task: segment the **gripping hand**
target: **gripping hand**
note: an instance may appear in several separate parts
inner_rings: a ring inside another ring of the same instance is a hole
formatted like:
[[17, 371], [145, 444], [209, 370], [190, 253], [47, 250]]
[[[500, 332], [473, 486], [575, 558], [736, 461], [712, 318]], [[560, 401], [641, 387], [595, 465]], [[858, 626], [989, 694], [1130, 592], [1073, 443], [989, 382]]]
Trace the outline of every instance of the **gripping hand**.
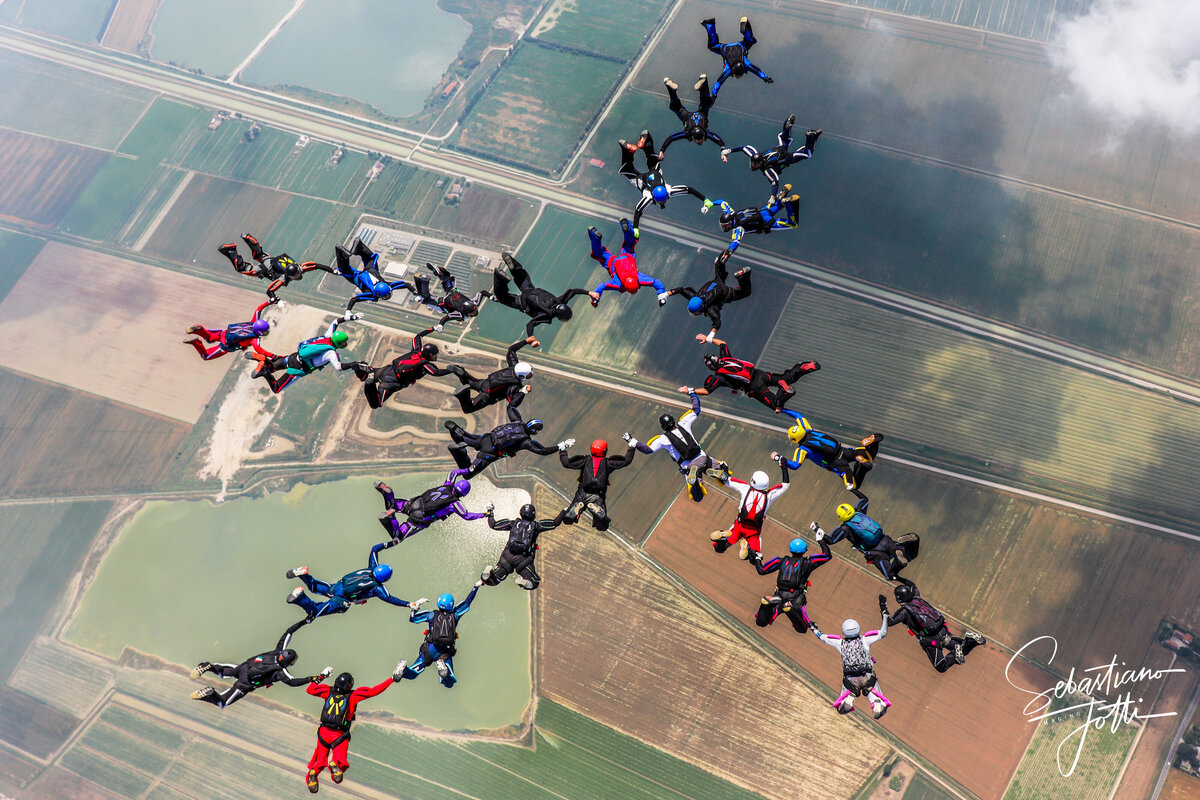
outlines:
[[667, 300], [670, 296], [670, 293], [666, 291], [657, 294], [658, 303], [660, 307], [666, 304]]
[[639, 443], [636, 438], [632, 437], [630, 433], [625, 432], [622, 437], [629, 447], [637, 447]]
[[559, 442], [557, 445], [558, 450], [564, 451], [571, 447], [575, 444], [575, 438], [569, 438]]
[[773, 78], [769, 77], [767, 77], [763, 79], [764, 83], [769, 84], [773, 84], [774, 82]]
[[420, 598], [409, 603], [410, 611], [414, 613], [418, 612], [420, 608], [424, 603], [428, 602], [428, 598]]
[[328, 678], [332, 673], [332, 666], [326, 666], [319, 674], [320, 680], [324, 680]]
[[703, 202], [701, 210], [701, 214], [707, 214], [709, 210], [713, 207], [714, 203], [710, 199], [706, 198]]
[[878, 599], [880, 611], [883, 616], [887, 616], [888, 612], [887, 605], [887, 599], [883, 594], [878, 595]]
[[489, 502], [485, 508], [485, 514], [489, 516], [493, 515], [495, 507], [493, 503]]

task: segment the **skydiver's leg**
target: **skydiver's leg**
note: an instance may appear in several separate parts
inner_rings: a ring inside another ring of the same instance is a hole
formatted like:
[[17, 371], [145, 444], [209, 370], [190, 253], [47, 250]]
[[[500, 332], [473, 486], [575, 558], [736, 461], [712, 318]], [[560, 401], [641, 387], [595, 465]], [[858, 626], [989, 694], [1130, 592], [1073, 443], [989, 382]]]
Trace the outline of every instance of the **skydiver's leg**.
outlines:
[[634, 184], [636, 189], [638, 174], [634, 162], [634, 158], [636, 151], [635, 145], [620, 139], [621, 162], [618, 169], [618, 173]]
[[223, 330], [211, 330], [199, 325], [194, 325], [188, 328], [187, 333], [199, 337], [208, 343], [219, 342], [223, 341]]
[[257, 262], [261, 263], [270, 257], [264, 250], [256, 237], [249, 233], [244, 233], [241, 238], [251, 250], [252, 258]]
[[779, 603], [773, 601], [769, 598], [764, 598], [760, 603], [755, 616], [755, 624], [759, 627], [766, 627], [772, 624], [779, 612]]
[[453, 669], [452, 656], [447, 655], [440, 659], [445, 669], [439, 668], [440, 683], [447, 688], [451, 688], [456, 684], [457, 680]]
[[522, 589], [529, 591], [535, 590], [540, 584], [540, 577], [534, 568], [535, 554], [529, 554], [521, 557], [514, 567], [518, 575], [516, 582]]
[[780, 375], [771, 375], [776, 381], [780, 380], [790, 385], [805, 375], [819, 370], [819, 364], [814, 360], [797, 363]]
[[393, 511], [398, 509], [398, 505], [392, 488], [387, 484], [381, 481], [376, 481], [374, 487], [382, 496], [386, 511]]
[[623, 232], [623, 242], [622, 247], [625, 252], [633, 254], [638, 240], [631, 223], [626, 219], [622, 219], [620, 224]]
[[424, 671], [431, 661], [426, 659], [427, 648], [425, 644], [422, 644], [419, 649], [417, 659], [410, 664], [406, 665], [401, 675], [402, 680], [411, 680], [415, 678]]
[[663, 82], [668, 90], [669, 100], [669, 110], [674, 113], [680, 121], [686, 124], [688, 117], [688, 112], [684, 108], [678, 94], [676, 85], [668, 79]]
[[715, 24], [715, 19], [707, 19], [702, 21], [702, 25], [705, 29], [707, 34], [708, 42], [707, 46], [710, 51], [722, 56], [722, 45], [720, 44]]
[[755, 38], [752, 31], [751, 25], [748, 19], [744, 19], [741, 23], [742, 43], [747, 52], [757, 41]]
[[335, 267], [337, 274], [354, 283], [355, 273], [350, 263], [351, 252], [339, 244], [335, 246]]
[[[715, 93], [710, 92], [709, 84], [706, 78], [702, 78], [698, 87], [699, 97], [699, 101], [698, 112], [707, 118], [707, 114], [715, 100]], [[728, 67], [722, 74], [722, 80], [727, 73]]]
[[804, 610], [803, 597], [797, 597], [793, 602], [792, 606], [786, 613], [794, 628], [797, 632], [803, 634], [808, 632], [809, 624]]
[[515, 284], [519, 291], [523, 294], [536, 289], [528, 273], [519, 262], [514, 260], [510, 268], [510, 273]]
[[513, 567], [515, 563], [515, 557], [506, 546], [499, 559], [496, 565], [490, 567], [481, 575], [481, 579], [486, 585], [495, 586], [507, 578], [507, 576], [513, 572]]
[[751, 269], [748, 267], [744, 267], [734, 275], [737, 283], [737, 286], [730, 295], [728, 302], [731, 302], [746, 298], [751, 295]]
[[249, 263], [245, 261], [237, 250], [237, 246], [234, 242], [219, 246], [218, 251], [228, 259], [233, 267], [238, 273], [256, 276], [257, 274], [255, 270]]
[[591, 513], [593, 528], [599, 531], [607, 531], [611, 521], [607, 514], [605, 497], [597, 494], [589, 494], [587, 498], [586, 509]]
[[509, 279], [500, 272], [496, 270], [493, 274], [493, 284], [492, 297], [498, 302], [515, 310], [520, 310], [517, 298], [511, 293]]
[[329, 584], [313, 577], [311, 575], [305, 574], [297, 577], [309, 590], [317, 594], [327, 597], [331, 594], [332, 588]]
[[601, 234], [593, 227], [589, 227], [588, 232], [591, 248], [591, 257], [596, 260], [601, 262], [602, 264], [606, 262], [609, 255], [608, 251], [603, 247]]
[[282, 378], [276, 378], [273, 374], [263, 373], [261, 375], [267, 382], [270, 387], [272, 392], [276, 394], [280, 393], [282, 390], [295, 381], [298, 375], [286, 375]]

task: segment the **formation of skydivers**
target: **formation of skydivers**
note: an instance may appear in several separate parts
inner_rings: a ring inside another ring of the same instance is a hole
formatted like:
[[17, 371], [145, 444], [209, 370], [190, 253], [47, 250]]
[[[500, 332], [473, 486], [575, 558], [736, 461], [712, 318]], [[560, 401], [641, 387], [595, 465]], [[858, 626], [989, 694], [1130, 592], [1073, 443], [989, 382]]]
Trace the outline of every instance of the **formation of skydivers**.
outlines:
[[[781, 613], [801, 635], [809, 631], [841, 653], [844, 689], [833, 703], [839, 714], [854, 711], [853, 698], [866, 695], [877, 719], [891, 706], [878, 684], [869, 647], [885, 637], [889, 624], [907, 626], [939, 673], [959, 663], [985, 639], [972, 631], [953, 637], [943, 617], [900, 572], [918, 555], [919, 537], [910, 533], [892, 540], [867, 513], [869, 501], [861, 486], [874, 464], [883, 436], [876, 432], [849, 446], [812, 427], [803, 414], [787, 408], [797, 380], [821, 369], [814, 359], [774, 372], [734, 356], [726, 342], [716, 338], [724, 305], [751, 296], [750, 267], [735, 271], [736, 286], [728, 286], [727, 262], [747, 233], [768, 233], [797, 226], [799, 197], [778, 180], [783, 168], [811, 157], [821, 130], [809, 129], [803, 148], [791, 151], [793, 115], [784, 122], [776, 147], [761, 152], [749, 145], [728, 148], [723, 138], [708, 128], [709, 113], [725, 80], [751, 73], [770, 85], [772, 79], [748, 60], [755, 41], [748, 19], [741, 18], [739, 42], [721, 44], [713, 19], [703, 20], [709, 50], [722, 56], [724, 68], [710, 90], [705, 74], [694, 84], [700, 100], [696, 112], [683, 107], [676, 82], [666, 78], [670, 109], [684, 125], [655, 152], [649, 130], [632, 143], [622, 139], [619, 172], [641, 193], [631, 220], [621, 218], [622, 244], [619, 254], [608, 251], [597, 228], [588, 228], [591, 255], [610, 276], [593, 289], [571, 288], [559, 293], [535, 286], [528, 271], [508, 252], [494, 272], [492, 289], [470, 297], [458, 291], [452, 274], [431, 264], [411, 282], [383, 278], [377, 253], [357, 238], [349, 249], [336, 246], [333, 266], [267, 254], [255, 236], [243, 234], [253, 262], [242, 259], [235, 242], [218, 247], [237, 272], [268, 281], [267, 298], [248, 320], [214, 330], [194, 324], [186, 341], [207, 361], [238, 350], [256, 363], [252, 374], [278, 393], [299, 378], [328, 366], [355, 373], [372, 410], [424, 377], [454, 376], [462, 385], [455, 395], [465, 415], [505, 401], [508, 422], [476, 435], [447, 420], [453, 468], [444, 481], [411, 498], [398, 498], [384, 481], [374, 483], [386, 507], [379, 520], [388, 538], [370, 548], [366, 566], [330, 583], [315, 578], [304, 565], [287, 570], [285, 576], [302, 582], [285, 599], [305, 613], [270, 650], [237, 664], [202, 662], [192, 672], [193, 679], [209, 672], [235, 682], [223, 692], [206, 685], [191, 697], [224, 708], [251, 692], [278, 682], [300, 686], [323, 701], [318, 738], [305, 780], [310, 792], [319, 791], [319, 774], [328, 766], [333, 782], [343, 781], [351, 726], [358, 703], [434, 665], [443, 686], [453, 688], [458, 625], [483, 585], [496, 586], [513, 573], [520, 588], [534, 591], [542, 581], [534, 567], [539, 535], [561, 525], [576, 525], [586, 511], [596, 531], [610, 527], [607, 493], [613, 472], [631, 464], [636, 453], [666, 452], [676, 464], [691, 500], [701, 502], [707, 493], [703, 480], [710, 475], [738, 495], [737, 514], [729, 527], [709, 534], [717, 555], [740, 543], [737, 554], [761, 575], [776, 575], [776, 591], [762, 599], [754, 615], [756, 626], [769, 627]], [[593, 440], [586, 455], [569, 455], [573, 437], [547, 447], [534, 438], [544, 427], [540, 419], [524, 419], [518, 407], [531, 389], [532, 366], [516, 355], [523, 346], [539, 347], [535, 327], [573, 319], [572, 298], [588, 294], [594, 308], [605, 291], [631, 294], [652, 285], [660, 307], [674, 294], [685, 297], [689, 314], [708, 317], [712, 330], [695, 338], [719, 349], [702, 357], [709, 372], [700, 387], [680, 386], [692, 406], [680, 419], [664, 412], [658, 419], [660, 431], [644, 443], [625, 432], [626, 452], [610, 456], [607, 440]], [[295, 677], [288, 671], [298, 658], [289, 645], [296, 631], [324, 616], [342, 613], [372, 598], [409, 609], [410, 622], [427, 625], [416, 659], [399, 661], [391, 677], [374, 686], [356, 688], [353, 676], [342, 672], [329, 687], [330, 667], [313, 676]], [[387, 592], [393, 568], [379, 561], [382, 552], [452, 515], [509, 534], [502, 552], [460, 603], [449, 592], [439, 596], [433, 609], [421, 611], [428, 598], [406, 601]], [[667, 290], [660, 280], [639, 271], [635, 253], [643, 211], [684, 193], [701, 200], [701, 212], [721, 206], [720, 228], [732, 235], [729, 245], [714, 259], [714, 277], [697, 288], [682, 286]], [[786, 432], [795, 449], [791, 458], [771, 452], [780, 474], [776, 484], [760, 469], [746, 481], [735, 478], [728, 464], [705, 453], [691, 428], [702, 412], [700, 398], [724, 387], [751, 398], [795, 421]], [[879, 595], [881, 627], [864, 632], [853, 618], [843, 621], [840, 636], [824, 634], [806, 612], [808, 577], [831, 558], [830, 545], [846, 540], [894, 586], [898, 610], [889, 615], [885, 596]], [[522, 505], [517, 519], [497, 520], [491, 503], [478, 513], [463, 506], [473, 478], [495, 462], [525, 451], [542, 457], [557, 453], [563, 468], [578, 472], [576, 494], [553, 518], [541, 519], [533, 504]], [[769, 508], [789, 487], [789, 475], [808, 461], [837, 476], [858, 501], [837, 506], [839, 525], [827, 534], [816, 521], [809, 524], [820, 552], [811, 554], [804, 538], [793, 538], [785, 555], [764, 559], [760, 538]], [[661, 170], [667, 148], [680, 139], [719, 145], [721, 160], [741, 151], [772, 186], [767, 204], [740, 210], [687, 186], [667, 184]], [[314, 270], [341, 276], [354, 287], [345, 309], [321, 335], [301, 341], [286, 357], [267, 352], [260, 341], [271, 329], [262, 312], [279, 300], [278, 291]], [[447, 324], [476, 317], [487, 298], [528, 316], [524, 337], [507, 348], [506, 366], [478, 379], [459, 365], [438, 366], [439, 347], [424, 340]], [[410, 349], [382, 366], [341, 359], [350, 337], [338, 325], [362, 318], [352, 307], [389, 298], [403, 289], [441, 316], [438, 323], [414, 335]], [[647, 171], [637, 171], [633, 156], [644, 152]]]

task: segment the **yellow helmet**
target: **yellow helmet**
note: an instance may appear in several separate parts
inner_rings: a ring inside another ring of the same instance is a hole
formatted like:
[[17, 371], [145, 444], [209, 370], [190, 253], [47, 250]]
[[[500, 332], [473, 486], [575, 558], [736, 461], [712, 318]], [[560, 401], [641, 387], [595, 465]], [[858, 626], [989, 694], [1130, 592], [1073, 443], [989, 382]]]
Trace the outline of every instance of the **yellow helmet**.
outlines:
[[836, 511], [839, 519], [843, 522], [850, 520], [856, 512], [853, 506], [843, 503], [838, 506]]
[[787, 434], [792, 443], [797, 444], [802, 440], [806, 433], [806, 429], [799, 424], [796, 424], [788, 429]]

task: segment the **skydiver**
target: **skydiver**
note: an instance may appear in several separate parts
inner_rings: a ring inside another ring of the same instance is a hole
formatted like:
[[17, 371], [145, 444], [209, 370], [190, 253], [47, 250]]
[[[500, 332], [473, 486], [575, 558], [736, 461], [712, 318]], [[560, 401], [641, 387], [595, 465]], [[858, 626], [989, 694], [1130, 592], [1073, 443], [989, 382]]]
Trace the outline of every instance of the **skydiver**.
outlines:
[[591, 257], [603, 265], [609, 274], [609, 280], [601, 283], [590, 294], [592, 307], [596, 307], [603, 292], [607, 290], [633, 294], [642, 286], [653, 286], [657, 296], [659, 306], [664, 305], [668, 296], [664, 286], [658, 279], [639, 272], [634, 251], [639, 238], [628, 219], [622, 219], [620, 223], [623, 233], [623, 245], [619, 255], [613, 255], [603, 246], [601, 235], [594, 226], [587, 229], [591, 245]]
[[786, 615], [797, 632], [803, 634], [807, 632], [809, 626], [806, 611], [806, 592], [809, 577], [818, 567], [831, 560], [831, 552], [823, 537], [818, 536], [817, 541], [822, 552], [807, 557], [808, 544], [801, 538], [794, 538], [789, 545], [789, 556], [775, 557], [764, 563], [760, 553], [755, 553], [752, 562], [760, 576], [777, 572], [777, 587], [774, 595], [762, 598], [755, 619], [757, 627], [768, 627], [782, 613]]
[[394, 393], [411, 386], [426, 375], [437, 377], [455, 374], [453, 368], [442, 369], [434, 365], [440, 351], [435, 343], [423, 343], [423, 337], [434, 330], [430, 328], [415, 334], [411, 349], [406, 353], [396, 357], [391, 363], [375, 368], [359, 369], [355, 371], [363, 382], [363, 392], [371, 409], [378, 409]]
[[528, 273], [510, 253], [504, 252], [501, 256], [520, 294], [511, 293], [509, 279], [499, 267], [494, 270], [492, 295], [497, 302], [527, 315], [531, 318], [526, 325], [527, 342], [533, 346], [536, 341], [534, 332], [535, 326], [551, 323], [555, 320], [568, 321], [574, 315], [568, 301], [579, 295], [588, 295], [587, 289], [571, 288], [556, 297], [547, 290], [534, 286]]
[[286, 254], [271, 256], [265, 252], [256, 237], [248, 233], [243, 233], [241, 238], [250, 247], [252, 258], [258, 264], [257, 269], [244, 259], [238, 251], [236, 243], [229, 243], [219, 246], [218, 251], [227, 258], [238, 273], [271, 281], [265, 293], [273, 300], [278, 300], [276, 292], [294, 281], [302, 279], [304, 274], [317, 268], [329, 272], [329, 268], [311, 261], [299, 263]]
[[353, 676], [345, 672], [338, 675], [332, 687], [323, 684], [308, 686], [307, 693], [324, 700], [317, 736], [317, 745], [307, 766], [306, 785], [311, 794], [319, 791], [319, 774], [327, 765], [334, 783], [340, 784], [349, 766], [347, 759], [351, 725], [355, 717], [358, 703], [364, 699], [375, 697], [400, 680], [401, 667], [399, 663], [391, 677], [374, 686], [355, 688]]
[[[373, 302], [389, 298], [395, 289], [410, 288], [404, 280], [386, 281], [382, 276], [379, 269], [379, 256], [357, 237], [351, 251], [340, 245], [335, 245], [335, 267], [327, 270], [341, 276], [351, 283], [359, 292], [349, 300], [346, 307], [348, 312], [356, 303], [364, 301]], [[350, 262], [351, 255], [359, 256], [361, 262], [361, 269], [355, 269]]]
[[[720, 224], [722, 231], [731, 233], [731, 242], [728, 248], [731, 253], [736, 250], [746, 233], [757, 233], [768, 234], [775, 230], [791, 229], [798, 227], [799, 209], [799, 195], [791, 193], [791, 184], [784, 184], [782, 190], [773, 194], [766, 205], [762, 207], [753, 207], [736, 210], [725, 200], [705, 200], [706, 208], [710, 204], [720, 205], [722, 209]], [[783, 220], [776, 219], [781, 211], [785, 212]]]
[[584, 510], [591, 514], [593, 528], [600, 531], [607, 530], [611, 521], [607, 513], [606, 499], [610, 473], [631, 464], [637, 451], [631, 444], [623, 456], [607, 456], [608, 443], [604, 440], [594, 440], [590, 448], [590, 455], [569, 457], [565, 451], [575, 443], [571, 438], [559, 443], [560, 461], [564, 468], [579, 470], [577, 490], [571, 502], [563, 511], [563, 523], [569, 525], [576, 524]]
[[[865, 513], [870, 502], [864, 496], [854, 507], [844, 503], [837, 506], [837, 516], [842, 523], [828, 535], [828, 542], [833, 545], [845, 538], [856, 549], [863, 553], [866, 560], [876, 566], [886, 580], [899, 580], [898, 575], [919, 553], [919, 536], [914, 533], [906, 534], [895, 541], [885, 534], [881, 526]], [[823, 533], [815, 521], [809, 524], [814, 532]]]
[[[557, 447], [547, 447], [531, 438], [543, 429], [543, 422], [537, 419], [524, 422], [517, 408], [509, 404], [507, 408], [508, 421], [481, 435], [468, 433], [451, 419], [444, 422], [455, 444], [449, 447], [450, 453], [458, 467], [450, 475], [470, 478], [481, 472], [490, 464], [502, 458], [515, 456], [523, 450], [542, 456], [553, 455]], [[473, 462], [467, 455], [467, 446], [478, 450]]]
[[[467, 511], [459, 501], [470, 492], [471, 486], [468, 480], [451, 472], [444, 483], [433, 487], [413, 498], [397, 500], [391, 488], [380, 480], [375, 483], [375, 489], [383, 496], [385, 511], [379, 518], [381, 524], [392, 538], [378, 547], [384, 548], [393, 546], [423, 530], [434, 522], [456, 515], [467, 521], [482, 519], [486, 514]], [[406, 522], [398, 522], [396, 518], [403, 513], [407, 518]]]
[[333, 668], [327, 667], [319, 674], [307, 677], [295, 677], [287, 670], [297, 659], [297, 652], [288, 647], [293, 633], [305, 623], [301, 622], [288, 628], [272, 651], [261, 653], [239, 664], [201, 662], [191, 672], [192, 679], [196, 680], [209, 671], [218, 677], [235, 679], [232, 687], [220, 692], [209, 685], [191, 693], [191, 699], [208, 702], [222, 709], [236, 702], [256, 689], [268, 687], [277, 681], [293, 687], [324, 681], [331, 673]]
[[408, 601], [392, 596], [383, 585], [391, 578], [393, 571], [389, 565], [378, 563], [378, 554], [392, 543], [383, 543], [372, 546], [367, 567], [347, 574], [332, 584], [312, 578], [306, 565], [287, 570], [285, 576], [290, 579], [298, 579], [311, 591], [328, 599], [318, 603], [306, 595], [303, 588], [295, 587], [286, 599], [286, 603], [298, 605], [307, 615], [301, 624], [307, 624], [324, 615], [344, 613], [354, 604], [361, 604], [374, 597], [396, 606], [406, 607], [410, 605]]
[[[251, 349], [244, 352], [246, 358], [258, 362], [252, 377], [265, 379], [273, 392], [277, 394], [297, 379], [331, 364], [336, 371], [353, 370], [357, 376], [364, 377], [370, 366], [364, 362], [357, 361], [344, 363], [339, 359], [337, 351], [346, 347], [349, 335], [336, 329], [341, 322], [361, 319], [360, 315], [347, 311], [344, 315], [334, 319], [323, 336], [313, 338], [300, 342], [295, 352], [287, 356], [278, 356], [265, 350], [256, 341]], [[277, 378], [273, 373], [280, 370], [286, 370], [284, 378]]]
[[[261, 314], [267, 306], [278, 302], [278, 297], [264, 302], [256, 308], [250, 321], [233, 323], [222, 329], [211, 330], [199, 325], [192, 325], [186, 332], [200, 338], [185, 339], [183, 343], [192, 345], [205, 361], [213, 360], [231, 352], [244, 350], [260, 338], [269, 334], [270, 324], [265, 319], [261, 319]], [[206, 347], [205, 343], [214, 343], [212, 347]]]
[[629, 445], [648, 455], [661, 450], [666, 451], [675, 462], [687, 485], [689, 495], [693, 501], [700, 502], [707, 493], [701, 478], [711, 469], [715, 470], [715, 476], [723, 485], [728, 483], [731, 473], [726, 462], [714, 459], [705, 453], [692, 432], [692, 427], [701, 412], [699, 397], [694, 392], [690, 394], [692, 409], [677, 420], [671, 414], [663, 414], [658, 418], [663, 434], [654, 436], [647, 443], [640, 443], [625, 433], [624, 438]]
[[430, 665], [435, 665], [442, 685], [451, 689], [457, 681], [453, 668], [452, 658], [456, 654], [457, 626], [459, 621], [469, 610], [479, 588], [483, 584], [482, 580], [477, 582], [464, 600], [456, 605], [452, 594], [446, 593], [439, 596], [434, 610], [419, 612], [419, 605], [424, 601], [418, 601], [411, 610], [410, 623], [428, 623], [424, 641], [420, 647], [417, 659], [409, 666], [404, 660], [398, 664], [397, 671], [403, 679], [414, 679]]
[[721, 312], [724, 305], [750, 296], [751, 292], [750, 266], [744, 267], [733, 274], [738, 284], [736, 288], [727, 286], [728, 274], [725, 266], [732, 252], [728, 249], [721, 252], [714, 262], [714, 279], [697, 289], [682, 286], [671, 289], [667, 292], [668, 296], [679, 294], [686, 298], [688, 311], [694, 316], [707, 315], [713, 324], [706, 341], [711, 343], [721, 324]]
[[756, 42], [747, 16], [740, 19], [740, 30], [742, 38], [740, 42], [725, 44], [720, 43], [716, 30], [714, 18], [705, 19], [701, 23], [708, 35], [708, 49], [722, 57], [723, 61], [722, 71], [712, 87], [712, 96], [715, 100], [724, 81], [731, 76], [738, 80], [748, 71], [756, 75], [767, 84], [775, 82], [767, 74], [750, 62], [748, 52]]
[[861, 499], [866, 497], [860, 490], [865, 477], [873, 467], [883, 435], [876, 432], [864, 438], [858, 447], [843, 446], [831, 435], [815, 430], [802, 414], [788, 409], [781, 409], [781, 412], [793, 418], [797, 422], [787, 430], [788, 438], [797, 446], [792, 458], [788, 463], [789, 469], [796, 470], [807, 460], [843, 479], [845, 487]]
[[[706, 378], [702, 388], [679, 387], [678, 392], [708, 395], [722, 387], [730, 388], [735, 394], [741, 392], [763, 403], [776, 412], [782, 411], [785, 403], [795, 394], [792, 384], [805, 375], [820, 369], [820, 364], [814, 360], [797, 363], [783, 373], [774, 373], [760, 369], [753, 363], [733, 357], [725, 341], [711, 338], [711, 343], [719, 346], [719, 355], [708, 354], [704, 355], [704, 363], [713, 374]], [[696, 339], [701, 342], [710, 342], [706, 336], [697, 334]]]
[[560, 512], [554, 519], [538, 520], [536, 508], [531, 504], [524, 504], [519, 511], [519, 518], [511, 520], [495, 520], [493, 507], [490, 503], [486, 511], [488, 524], [493, 530], [508, 531], [508, 539], [496, 565], [488, 568], [481, 576], [481, 581], [488, 586], [497, 586], [511, 573], [516, 572], [516, 584], [522, 589], [532, 591], [540, 585], [540, 578], [534, 567], [538, 538], [540, 534], [558, 527], [564, 519], [565, 511]]
[[406, 288], [428, 307], [443, 314], [435, 329], [439, 330], [449, 321], [462, 322], [466, 319], [476, 317], [484, 299], [492, 295], [487, 291], [483, 290], [470, 297], [456, 290], [456, 278], [446, 269], [427, 262], [426, 266], [437, 279], [445, 293], [439, 300], [431, 292], [431, 276], [422, 274], [415, 275], [414, 284], [405, 284]]
[[892, 704], [882, 693], [874, 668], [874, 661], [870, 655], [870, 646], [885, 637], [888, 629], [888, 620], [885, 604], [881, 602], [882, 623], [879, 629], [861, 633], [859, 623], [851, 618], [842, 623], [842, 636], [822, 634], [815, 622], [810, 620], [809, 625], [819, 640], [838, 650], [841, 655], [843, 664], [843, 691], [832, 704], [841, 715], [854, 712], [853, 698], [866, 695], [870, 702], [875, 720], [881, 718]]
[[[450, 367], [463, 386], [453, 394], [459, 402], [463, 413], [470, 414], [505, 399], [511, 407], [519, 405], [524, 395], [533, 390], [529, 383], [532, 373], [532, 367], [529, 363], [518, 360], [516, 354], [519, 349], [530, 343], [527, 338], [513, 343], [506, 352], [506, 361], [508, 366], [492, 372], [485, 379], [477, 379], [458, 364]], [[473, 399], [470, 395], [472, 391], [479, 392]]]
[[779, 173], [789, 166], [812, 157], [816, 142], [823, 131], [819, 129], [809, 129], [806, 133], [805, 145], [796, 151], [791, 151], [791, 129], [796, 117], [791, 114], [785, 122], [781, 131], [778, 135], [778, 146], [760, 153], [752, 145], [744, 145], [733, 148], [727, 148], [722, 151], [722, 159], [727, 161], [727, 155], [740, 151], [748, 157], [751, 170], [762, 172], [771, 184], [773, 194], [779, 192]]
[[768, 487], [769, 478], [765, 472], [756, 471], [748, 482], [731, 477], [728, 483], [740, 496], [736, 519], [729, 529], [711, 532], [710, 537], [715, 552], [721, 554], [740, 539], [742, 543], [739, 550], [739, 559], [748, 560], [754, 552], [753, 561], [758, 562], [761, 558], [761, 533], [767, 510], [789, 488], [790, 480], [787, 465], [781, 459], [775, 458], [781, 469], [781, 483]]
[[722, 150], [726, 146], [724, 140], [716, 133], [708, 129], [708, 113], [715, 99], [709, 92], [707, 76], [702, 74], [694, 87], [699, 93], [699, 104], [696, 111], [692, 112], [683, 107], [677, 92], [679, 85], [668, 77], [662, 79], [669, 93], [669, 110], [676, 114], [683, 124], [683, 129], [668, 136], [658, 154], [660, 161], [665, 157], [665, 151], [675, 140], [686, 139], [698, 145], [703, 145], [706, 139], [715, 142]]
[[[922, 598], [916, 584], [904, 578], [898, 578], [901, 584], [894, 588], [895, 599], [901, 604], [899, 609], [888, 617], [888, 625], [903, 624], [915, 636], [930, 662], [939, 673], [943, 673], [956, 664], [963, 664], [968, 653], [976, 647], [987, 643], [986, 639], [978, 633], [970, 630], [965, 631], [962, 637], [954, 637], [947, 626], [944, 615]], [[886, 616], [886, 598], [879, 594], [880, 606]]]
[[[637, 143], [629, 143], [623, 139], [619, 140], [621, 152], [621, 164], [618, 171], [625, 178], [642, 194], [636, 206], [632, 223], [634, 236], [640, 235], [638, 228], [644, 209], [654, 202], [662, 209], [670, 197], [686, 194], [690, 194], [703, 202], [706, 198], [702, 193], [688, 186], [667, 184], [660, 168], [661, 157], [654, 151], [652, 138], [648, 131], [643, 131]], [[648, 170], [640, 173], [634, 165], [634, 157], [639, 150], [644, 152]], [[703, 212], [708, 209], [702, 206]]]

